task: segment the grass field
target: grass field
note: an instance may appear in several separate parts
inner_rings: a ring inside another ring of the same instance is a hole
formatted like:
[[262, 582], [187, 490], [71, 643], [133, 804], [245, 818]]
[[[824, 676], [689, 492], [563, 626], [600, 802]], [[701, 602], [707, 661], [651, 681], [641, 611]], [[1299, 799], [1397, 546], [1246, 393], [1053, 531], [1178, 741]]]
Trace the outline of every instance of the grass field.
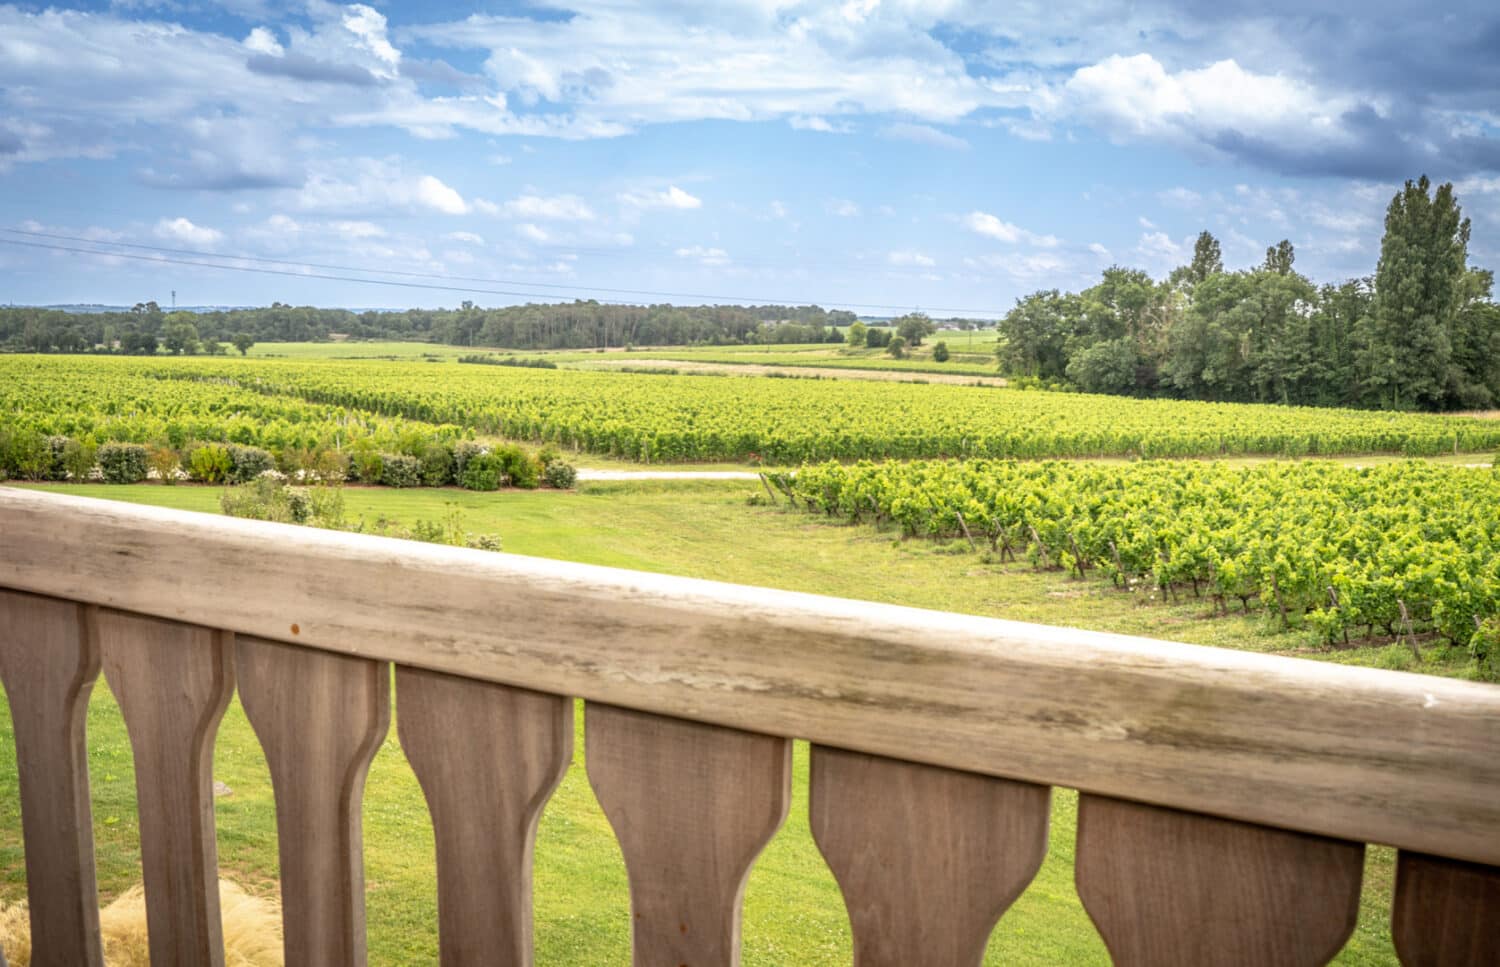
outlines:
[[434, 343], [383, 341], [342, 341], [315, 343], [260, 343], [251, 347], [247, 355], [252, 358], [318, 359], [449, 360], [475, 353], [548, 359], [565, 368], [598, 368], [607, 362], [610, 366], [627, 365], [632, 359], [858, 370], [960, 374], [995, 377], [998, 371], [993, 356], [993, 333], [974, 333], [974, 352], [968, 352], [966, 341], [948, 341], [952, 358], [945, 364], [931, 359], [932, 338], [900, 360], [892, 358], [883, 350], [848, 350], [835, 344], [742, 345], [682, 347], [637, 347], [632, 353], [616, 347], [603, 352], [594, 349], [538, 351], [499, 349], [491, 347], [465, 347]]
[[[348, 489], [345, 500], [349, 517], [400, 522], [441, 519], [456, 505], [468, 530], [500, 533], [512, 552], [835, 595], [1388, 667], [1411, 667], [1411, 652], [1390, 646], [1321, 653], [1308, 640], [1274, 633], [1259, 616], [1206, 620], [1204, 605], [1144, 605], [1097, 582], [983, 563], [964, 546], [895, 540], [893, 535], [745, 503], [754, 486], [741, 483], [595, 484], [575, 493]], [[581, 733], [573, 766], [542, 820], [536, 855], [537, 962], [595, 965], [628, 962], [628, 903], [623, 861], [583, 774]], [[371, 770], [364, 805], [371, 963], [431, 963], [435, 956], [434, 860], [431, 832], [420, 791], [396, 743], [394, 725]], [[838, 890], [809, 837], [806, 812], [806, 746], [796, 747], [793, 807], [789, 821], [756, 865], [745, 899], [745, 964], [848, 964], [851, 944]], [[1108, 959], [1075, 895], [1071, 870], [1076, 796], [1056, 792], [1049, 857], [1040, 874], [995, 931], [986, 964], [1105, 964]], [[266, 766], [237, 702], [230, 707], [218, 739], [215, 774], [235, 791], [217, 802], [221, 866], [255, 886], [273, 889], [276, 859], [274, 813]], [[111, 897], [140, 877], [130, 750], [123, 725], [105, 684], [98, 684], [89, 709], [90, 756], [101, 889]], [[1338, 963], [1394, 964], [1387, 928], [1393, 862], [1389, 850], [1370, 850], [1360, 925]], [[218, 488], [85, 485], [45, 489], [207, 511], [217, 510]], [[24, 880], [14, 792], [0, 796], [0, 896], [20, 897]], [[1460, 662], [1429, 649], [1422, 671], [1453, 674]], [[15, 762], [0, 760], [0, 788], [15, 790]], [[0, 748], [10, 743], [8, 712], [0, 710]]]

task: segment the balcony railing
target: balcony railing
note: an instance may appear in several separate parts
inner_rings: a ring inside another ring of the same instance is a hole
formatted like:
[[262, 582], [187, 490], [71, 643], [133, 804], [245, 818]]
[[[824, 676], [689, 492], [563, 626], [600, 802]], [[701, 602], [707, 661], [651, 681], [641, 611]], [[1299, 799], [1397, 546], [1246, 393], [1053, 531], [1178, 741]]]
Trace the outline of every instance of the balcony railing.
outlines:
[[388, 727], [393, 664], [401, 744], [426, 795], [435, 827], [440, 954], [444, 965], [531, 962], [531, 849], [538, 818], [571, 759], [572, 698], [586, 700], [587, 774], [621, 845], [629, 878], [635, 964], [736, 964], [742, 891], [751, 864], [788, 812], [791, 739], [812, 741], [810, 827], [846, 899], [858, 965], [977, 965], [994, 924], [1035, 875], [1045, 853], [1051, 786], [1078, 788], [1077, 892], [1117, 964], [1317, 964], [1334, 956], [1355, 926], [1366, 842], [1399, 848], [1392, 931], [1404, 964], [1500, 963], [1500, 689], [1494, 686], [0, 488], [0, 672], [14, 719], [35, 964], [101, 964], [84, 722], [88, 688], [102, 668], [120, 705], [134, 750], [152, 964], [222, 964], [211, 766], [216, 727], [235, 688], [265, 752], [275, 793], [287, 963], [334, 967], [365, 961], [360, 803], [366, 770]]

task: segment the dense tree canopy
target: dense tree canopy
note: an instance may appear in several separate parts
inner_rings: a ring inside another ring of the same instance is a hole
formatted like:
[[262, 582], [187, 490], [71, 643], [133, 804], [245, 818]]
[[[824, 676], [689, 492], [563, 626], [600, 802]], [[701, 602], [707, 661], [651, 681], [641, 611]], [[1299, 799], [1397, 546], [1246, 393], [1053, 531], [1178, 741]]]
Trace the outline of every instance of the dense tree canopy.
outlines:
[[1263, 263], [1251, 270], [1225, 271], [1218, 241], [1207, 231], [1198, 236], [1191, 262], [1158, 284], [1145, 273], [1116, 266], [1105, 270], [1099, 283], [1077, 294], [1045, 289], [1022, 298], [1000, 324], [999, 362], [1009, 374], [1104, 393], [1177, 396], [1210, 400], [1291, 403], [1397, 409], [1478, 409], [1500, 402], [1500, 307], [1492, 301], [1493, 273], [1467, 267], [1468, 220], [1462, 217], [1450, 184], [1432, 189], [1426, 177], [1406, 184], [1390, 203], [1379, 264], [1373, 277], [1318, 287], [1295, 270], [1295, 249], [1289, 239], [1268, 248]]

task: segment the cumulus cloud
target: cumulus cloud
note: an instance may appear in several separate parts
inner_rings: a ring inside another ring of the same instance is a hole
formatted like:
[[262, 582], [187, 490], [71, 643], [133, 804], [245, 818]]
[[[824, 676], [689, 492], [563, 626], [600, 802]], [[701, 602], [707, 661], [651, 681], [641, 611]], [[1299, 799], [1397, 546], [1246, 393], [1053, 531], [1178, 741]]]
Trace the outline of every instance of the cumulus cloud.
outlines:
[[284, 53], [284, 49], [272, 31], [263, 26], [254, 27], [243, 43], [246, 48], [258, 54], [274, 57], [280, 56]]
[[825, 206], [827, 212], [838, 217], [850, 218], [859, 216], [861, 211], [860, 207], [856, 202], [846, 199], [830, 199]]
[[890, 265], [904, 267], [932, 267], [936, 265], [936, 261], [931, 257], [919, 251], [913, 250], [890, 251], [887, 256], [887, 261]]
[[727, 265], [730, 261], [728, 253], [724, 249], [716, 247], [707, 247], [695, 245], [695, 246], [677, 248], [674, 253], [679, 258], [694, 260], [705, 266], [720, 266]]
[[673, 185], [663, 190], [642, 189], [623, 193], [618, 196], [620, 202], [630, 207], [640, 209], [673, 209], [682, 210], [699, 209], [702, 205], [701, 199]]
[[1088, 123], [1118, 141], [1148, 140], [1236, 159], [1291, 174], [1333, 173], [1356, 177], [1381, 176], [1417, 162], [1423, 151], [1398, 135], [1401, 124], [1383, 101], [1322, 88], [1288, 75], [1250, 71], [1231, 57], [1200, 67], [1172, 71], [1148, 52], [1129, 56], [1113, 55], [1077, 70], [1061, 87], [1048, 109], [1054, 115]]
[[166, 240], [183, 243], [195, 247], [212, 248], [224, 239], [223, 233], [213, 228], [196, 225], [184, 216], [171, 219], [163, 218], [158, 221], [154, 233], [157, 237]]
[[1006, 221], [991, 213], [975, 210], [961, 217], [959, 222], [971, 232], [1000, 241], [1013, 244], [1024, 243], [1037, 247], [1050, 248], [1058, 246], [1061, 242], [1057, 237], [1049, 234], [1037, 234]]
[[471, 207], [458, 191], [433, 175], [411, 172], [398, 162], [388, 159], [357, 158], [319, 162], [301, 187], [293, 194], [292, 203], [301, 210], [353, 214], [380, 214], [395, 211], [409, 213], [418, 212], [460, 215], [468, 213]]
[[463, 231], [448, 233], [445, 237], [450, 240], [476, 245], [483, 245], [484, 241], [483, 237], [475, 233]]
[[[1089, 2], [1064, 7], [960, 2], [810, 5], [760, 1], [655, 6], [574, 0], [566, 17], [519, 12], [392, 27], [374, 6], [316, 1], [300, 15], [232, 37], [167, 21], [154, 12], [170, 5], [118, 4], [103, 12], [0, 6], [0, 107], [48, 128], [48, 138], [9, 134], [0, 164], [145, 149], [155, 180], [210, 189], [251, 185], [255, 179], [202, 177], [176, 169], [174, 132], [187, 118], [238, 118], [286, 132], [392, 125], [420, 138], [452, 137], [458, 132], [572, 138], [615, 137], [649, 125], [701, 120], [782, 121], [802, 131], [851, 132], [860, 118], [878, 118], [877, 135], [961, 150], [969, 141], [952, 124], [987, 125], [1021, 138], [1048, 138], [1058, 129], [1091, 127], [1118, 141], [1151, 141], [1292, 175], [1348, 175], [1386, 179], [1441, 165], [1455, 177], [1500, 171], [1494, 104], [1500, 101], [1500, 63], [1487, 52], [1500, 27], [1494, 5], [1459, 0], [1456, 31], [1438, 17], [1416, 18], [1377, 0], [1354, 19], [1317, 0], [1288, 18], [1238, 0], [1213, 8], [1178, 0], [1121, 10]], [[456, 62], [478, 64], [473, 74], [427, 54], [441, 49]], [[276, 7], [256, 4], [246, 16], [264, 17]], [[234, 159], [222, 159], [203, 168], [235, 169]]]

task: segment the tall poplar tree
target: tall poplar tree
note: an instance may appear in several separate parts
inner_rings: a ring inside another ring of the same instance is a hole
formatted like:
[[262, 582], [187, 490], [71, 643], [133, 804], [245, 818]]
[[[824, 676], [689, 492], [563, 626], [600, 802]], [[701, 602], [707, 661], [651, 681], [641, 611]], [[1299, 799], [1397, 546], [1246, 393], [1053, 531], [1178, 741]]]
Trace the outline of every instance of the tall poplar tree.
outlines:
[[1382, 406], [1399, 409], [1441, 407], [1451, 381], [1450, 367], [1453, 362], [1453, 329], [1463, 293], [1470, 225], [1462, 216], [1450, 182], [1442, 185], [1429, 196], [1430, 182], [1424, 174], [1417, 182], [1408, 181], [1389, 204], [1375, 282], [1375, 301], [1365, 364], [1366, 391]]
[[1224, 268], [1220, 243], [1211, 233], [1205, 230], [1198, 237], [1195, 243], [1193, 259], [1189, 267], [1189, 279], [1195, 284], [1204, 281], [1208, 276], [1224, 272]]

